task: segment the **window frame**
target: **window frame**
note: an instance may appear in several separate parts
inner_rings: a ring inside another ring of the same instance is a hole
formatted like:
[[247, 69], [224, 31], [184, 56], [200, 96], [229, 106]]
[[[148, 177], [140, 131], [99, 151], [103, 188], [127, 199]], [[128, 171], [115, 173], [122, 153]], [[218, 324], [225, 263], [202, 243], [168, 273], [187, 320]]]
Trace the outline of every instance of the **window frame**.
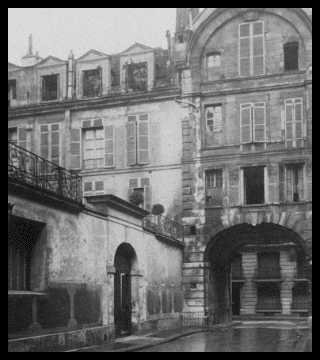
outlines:
[[[258, 21], [243, 22], [238, 25], [238, 67], [239, 77], [242, 78], [254, 76], [264, 76], [266, 73], [266, 63], [265, 58], [266, 54], [265, 47], [265, 20], [256, 20]], [[255, 24], [262, 23], [262, 27], [263, 49], [263, 74], [254, 74], [254, 56], [253, 51], [254, 43], [254, 39], [262, 35], [254, 35], [253, 29]], [[249, 49], [250, 68], [249, 75], [241, 75], [241, 59], [245, 59], [247, 57], [241, 57], [241, 39], [246, 39], [244, 38], [249, 38]], [[241, 36], [241, 26], [249, 24], [249, 36]]]
[[[98, 127], [82, 128], [83, 135], [82, 140], [83, 138], [83, 161], [82, 159], [83, 170], [87, 170], [100, 169], [105, 167], [105, 140], [104, 127], [102, 126], [103, 127]], [[92, 140], [92, 141], [94, 145], [94, 149], [93, 150], [95, 157], [86, 159], [86, 150], [88, 150], [86, 147], [86, 141], [90, 141], [88, 140]], [[94, 139], [87, 139], [86, 140], [86, 136], [90, 133], [88, 132], [93, 132]], [[89, 167], [88, 168], [85, 162], [87, 161], [92, 161], [95, 166]], [[97, 151], [98, 149], [103, 152], [102, 153], [102, 157], [97, 158], [96, 155], [97, 155]], [[98, 129], [102, 133], [102, 137], [100, 138], [96, 138]], [[102, 143], [102, 148], [98, 148], [97, 149], [97, 141], [103, 142]], [[97, 160], [101, 160], [101, 166], [98, 166], [97, 161]]]
[[[50, 102], [59, 101], [60, 95], [60, 73], [55, 73], [57, 74], [50, 74], [42, 75], [40, 76], [41, 80], [40, 82], [41, 86], [40, 85], [41, 95], [41, 102]], [[45, 78], [51, 77], [55, 76], [56, 76], [57, 82], [57, 92], [56, 99], [51, 99], [47, 100], [43, 99], [43, 93], [44, 89], [43, 89]]]
[[[251, 206], [262, 206], [268, 204], [269, 200], [268, 189], [268, 178], [267, 165], [265, 164], [255, 164], [257, 165], [243, 166], [240, 169], [240, 193], [241, 205], [250, 207]], [[262, 203], [258, 203], [250, 204], [247, 203], [247, 199], [245, 177], [245, 169], [249, 169], [247, 168], [263, 168], [263, 172], [264, 200]]]
[[[286, 163], [284, 167], [285, 169], [285, 202], [288, 203], [295, 203], [304, 202], [306, 198], [306, 164], [303, 162], [294, 162], [292, 163]], [[298, 171], [297, 178], [298, 176], [298, 185], [295, 186], [299, 188], [299, 183], [300, 177], [301, 175], [302, 180], [302, 184], [301, 197], [298, 201], [294, 201], [294, 187], [295, 189], [294, 182], [294, 169], [295, 167]], [[288, 186], [288, 177], [289, 171], [291, 172], [292, 170], [292, 186], [290, 199], [288, 196], [289, 187]], [[301, 171], [301, 174], [299, 174], [299, 167]]]
[[[258, 101], [256, 102], [241, 103], [240, 106], [240, 143], [241, 145], [245, 144], [266, 143], [267, 141], [267, 105], [266, 101]], [[256, 124], [256, 120], [255, 113], [256, 109], [260, 109], [263, 108], [264, 110], [264, 139], [262, 140], [257, 140], [256, 137], [256, 128], [257, 126], [261, 126], [261, 124]], [[249, 126], [247, 125], [243, 125], [243, 120], [242, 116], [243, 116], [242, 110], [249, 108], [250, 108], [250, 140], [248, 141], [242, 141], [242, 131], [244, 126]], [[259, 105], [259, 104], [263, 104], [264, 105]]]
[[[61, 128], [60, 123], [47, 123], [45, 124], [39, 124], [40, 141], [39, 142], [39, 153], [41, 157], [48, 161], [53, 163], [57, 166], [61, 166], [62, 161], [61, 142], [62, 144]], [[58, 130], [53, 130], [54, 131], [59, 131], [59, 164], [57, 164], [52, 160], [52, 126], [54, 125], [58, 125]], [[44, 133], [41, 129], [42, 126], [48, 126], [48, 132], [47, 130], [48, 136], [48, 159], [45, 158], [42, 154], [41, 147], [42, 149], [41, 143], [42, 145], [41, 138], [41, 134]]]
[[[205, 169], [204, 173], [205, 175], [205, 202], [206, 206], [222, 207], [223, 205], [224, 180], [224, 171], [222, 167], [218, 167], [214, 168], [211, 168]], [[218, 190], [221, 194], [221, 203], [217, 204], [217, 202], [215, 205], [214, 201], [210, 201], [207, 199], [213, 195], [208, 193], [213, 192], [218, 192]], [[212, 181], [208, 180], [210, 179], [210, 175], [214, 175], [213, 178], [213, 185], [215, 186], [208, 186], [208, 183]]]
[[[297, 98], [292, 98], [286, 99], [284, 100], [285, 118], [285, 140], [286, 142], [291, 141], [304, 140], [305, 138], [305, 132], [304, 111], [304, 105], [302, 96]], [[292, 138], [288, 138], [288, 124], [289, 122], [287, 120], [288, 116], [287, 112], [287, 108], [290, 104], [291, 103], [293, 108], [292, 111]], [[301, 106], [301, 120], [299, 121], [296, 120], [296, 104], [300, 104]], [[301, 122], [301, 137], [296, 137], [296, 126], [297, 122]]]
[[[283, 46], [283, 55], [284, 53], [283, 64], [284, 72], [288, 72], [299, 71], [299, 42], [297, 41], [290, 41], [292, 42], [285, 43]], [[293, 69], [286, 69], [286, 65], [289, 59], [287, 58], [288, 54], [286, 54], [286, 51], [291, 48], [293, 48], [297, 51], [296, 56], [296, 63], [297, 67]]]

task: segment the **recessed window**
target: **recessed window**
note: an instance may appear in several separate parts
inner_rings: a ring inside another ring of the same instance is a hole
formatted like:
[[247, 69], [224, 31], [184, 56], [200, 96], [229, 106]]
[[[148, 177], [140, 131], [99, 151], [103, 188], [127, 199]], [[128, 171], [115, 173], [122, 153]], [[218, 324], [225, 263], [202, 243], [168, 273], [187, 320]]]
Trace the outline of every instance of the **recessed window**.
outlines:
[[240, 105], [240, 140], [241, 144], [250, 143], [265, 142], [266, 136], [266, 106], [265, 102], [259, 102], [255, 103], [248, 103]]
[[217, 67], [221, 65], [221, 53], [217, 52], [216, 53], [208, 54], [207, 57], [207, 69], [214, 68], [212, 67]]
[[289, 164], [291, 165], [286, 165], [286, 200], [290, 202], [298, 202], [304, 200], [304, 179], [303, 164]]
[[298, 70], [299, 68], [298, 60], [299, 52], [299, 47], [298, 42], [291, 42], [284, 45], [284, 70], [287, 71], [291, 71]]
[[222, 169], [216, 169], [212, 170], [207, 170], [205, 174], [206, 174], [206, 203], [215, 206], [221, 206], [222, 204], [223, 197], [221, 196], [223, 195], [222, 190], [223, 182]]
[[183, 43], [184, 41], [183, 35], [179, 35], [178, 37], [178, 41], [179, 43]]
[[248, 205], [261, 204], [265, 203], [265, 193], [264, 174], [265, 168], [260, 166], [254, 167], [248, 167], [243, 169], [244, 204]]
[[147, 91], [147, 84], [148, 86], [147, 80], [148, 76], [147, 75], [147, 63], [145, 62], [143, 63], [133, 63], [127, 64], [124, 66], [126, 71], [125, 76], [126, 92], [136, 92]]
[[207, 106], [205, 109], [206, 133], [206, 141], [207, 145], [215, 145], [217, 146], [222, 145], [222, 106], [221, 104], [217, 104], [212, 106]]
[[102, 77], [101, 75], [102, 71], [101, 67], [97, 67], [99, 68], [95, 69], [83, 71], [83, 96], [86, 97], [97, 97], [101, 96], [102, 86]]
[[103, 128], [94, 129], [90, 128], [90, 129], [84, 131], [84, 169], [91, 169], [100, 168], [104, 167], [104, 132]]
[[58, 98], [58, 75], [48, 75], [46, 76], [42, 76], [42, 101], [50, 101], [57, 100]]

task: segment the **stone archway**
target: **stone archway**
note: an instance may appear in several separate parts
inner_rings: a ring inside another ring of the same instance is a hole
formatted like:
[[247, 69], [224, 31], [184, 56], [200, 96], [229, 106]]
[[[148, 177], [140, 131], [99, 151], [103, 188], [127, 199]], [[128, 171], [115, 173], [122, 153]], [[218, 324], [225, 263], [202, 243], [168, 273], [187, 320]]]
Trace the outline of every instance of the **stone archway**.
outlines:
[[[204, 263], [206, 267], [205, 271], [208, 279], [205, 296], [205, 306], [208, 312], [210, 324], [224, 323], [231, 320], [232, 314], [232, 294], [231, 259], [234, 254], [246, 247], [251, 247], [249, 251], [255, 251], [255, 254], [262, 249], [265, 251], [280, 251], [284, 254], [283, 257], [290, 256], [282, 249], [287, 249], [294, 248], [297, 253], [302, 254], [306, 263], [308, 259], [308, 249], [303, 238], [293, 231], [280, 225], [269, 223], [261, 223], [255, 226], [245, 223], [232, 226], [221, 231], [211, 238], [206, 247], [204, 254]], [[251, 270], [249, 265], [247, 265], [247, 274], [251, 272], [251, 288], [258, 293], [257, 285], [263, 283], [257, 282], [255, 273], [257, 265], [253, 265]], [[280, 293], [280, 287], [287, 290], [282, 292], [288, 291], [288, 286], [282, 286], [281, 284], [284, 280], [280, 278], [277, 283], [279, 286], [274, 288]], [[287, 272], [293, 272], [294, 266], [289, 264]], [[285, 299], [286, 305], [290, 300], [290, 296], [286, 295], [288, 299]], [[256, 309], [251, 309], [253, 314]]]
[[138, 291], [139, 287], [136, 281], [134, 281], [134, 274], [138, 272], [138, 261], [136, 253], [133, 247], [127, 243], [122, 243], [117, 249], [114, 262], [115, 266], [114, 283], [114, 312], [115, 336], [117, 337], [129, 335], [132, 333], [132, 319], [135, 308], [139, 308], [136, 306], [139, 296]]

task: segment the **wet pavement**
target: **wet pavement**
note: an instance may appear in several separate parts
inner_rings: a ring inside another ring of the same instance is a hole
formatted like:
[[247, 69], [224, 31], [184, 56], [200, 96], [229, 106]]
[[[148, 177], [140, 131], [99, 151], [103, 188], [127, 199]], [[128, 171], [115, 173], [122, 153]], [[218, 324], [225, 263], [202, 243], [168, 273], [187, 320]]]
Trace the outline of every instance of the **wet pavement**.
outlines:
[[183, 328], [164, 331], [142, 336], [133, 335], [122, 338], [116, 339], [114, 343], [73, 350], [70, 352], [304, 352], [312, 352], [312, 333], [305, 323], [285, 321], [240, 321], [231, 323], [224, 325], [218, 325], [210, 327], [205, 327]]

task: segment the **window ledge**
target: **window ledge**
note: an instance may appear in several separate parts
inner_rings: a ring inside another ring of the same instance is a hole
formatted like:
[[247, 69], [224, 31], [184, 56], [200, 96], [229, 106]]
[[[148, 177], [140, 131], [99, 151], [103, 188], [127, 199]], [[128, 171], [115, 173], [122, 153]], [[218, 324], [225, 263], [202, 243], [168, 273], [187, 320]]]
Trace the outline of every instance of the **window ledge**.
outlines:
[[13, 297], [24, 296], [22, 297], [29, 296], [47, 296], [47, 294], [42, 292], [32, 291], [27, 291], [21, 290], [23, 291], [15, 290], [8, 290], [8, 295], [9, 297]]
[[285, 202], [281, 204], [283, 205], [294, 205], [305, 204], [309, 202], [305, 200], [304, 201], [294, 202]]
[[223, 209], [223, 205], [216, 205], [206, 204], [205, 207], [205, 209]]

